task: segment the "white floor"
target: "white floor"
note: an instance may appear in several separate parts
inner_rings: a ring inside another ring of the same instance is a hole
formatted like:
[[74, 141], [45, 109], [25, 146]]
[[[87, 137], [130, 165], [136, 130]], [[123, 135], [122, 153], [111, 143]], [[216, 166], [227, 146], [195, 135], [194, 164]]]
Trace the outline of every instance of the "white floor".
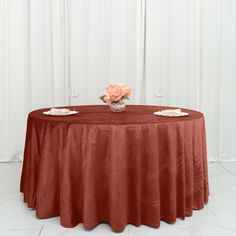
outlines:
[[82, 223], [76, 227], [71, 229], [63, 228], [60, 224], [59, 217], [48, 219], [40, 220], [35, 217], [35, 211], [28, 209], [22, 200], [22, 196], [19, 192], [19, 185], [21, 170], [21, 163], [0, 163], [0, 236], [68, 236], [81, 235], [79, 236], [89, 235], [104, 236], [111, 235], [150, 236], [156, 236], [160, 235], [167, 236], [222, 236], [236, 236], [236, 163], [209, 163], [210, 191], [211, 193], [209, 202], [203, 210], [195, 211], [192, 217], [187, 218], [183, 221], [179, 220], [172, 225], [162, 222], [159, 229], [155, 229], [145, 226], [135, 227], [129, 224], [122, 233], [113, 233], [109, 225], [105, 224], [101, 224], [92, 230], [84, 230]]

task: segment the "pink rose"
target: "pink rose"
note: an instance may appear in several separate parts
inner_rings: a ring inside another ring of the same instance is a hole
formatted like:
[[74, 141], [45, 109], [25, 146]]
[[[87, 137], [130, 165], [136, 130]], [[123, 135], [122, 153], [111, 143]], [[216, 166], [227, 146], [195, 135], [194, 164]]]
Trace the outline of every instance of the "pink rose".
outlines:
[[110, 84], [106, 89], [104, 96], [102, 96], [102, 100], [108, 103], [110, 103], [118, 101], [123, 98], [128, 98], [131, 94], [131, 89], [128, 87], [122, 84]]
[[121, 86], [121, 87], [123, 91], [124, 96], [129, 97], [131, 94], [131, 90], [128, 86], [122, 85]]
[[122, 89], [119, 85], [115, 84], [114, 85], [110, 85], [106, 88], [106, 92], [105, 93], [107, 102], [117, 101], [121, 99], [124, 95], [124, 93]]

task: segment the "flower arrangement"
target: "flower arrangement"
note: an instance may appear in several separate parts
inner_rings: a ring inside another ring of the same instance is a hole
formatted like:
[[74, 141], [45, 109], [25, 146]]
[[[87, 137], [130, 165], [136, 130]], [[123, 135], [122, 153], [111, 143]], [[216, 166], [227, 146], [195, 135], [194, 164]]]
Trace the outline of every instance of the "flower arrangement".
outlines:
[[102, 101], [109, 104], [114, 103], [118, 103], [120, 100], [125, 99], [129, 99], [129, 97], [131, 94], [131, 90], [128, 86], [121, 84], [111, 84], [108, 86], [107, 87], [105, 91], [105, 94], [99, 97]]

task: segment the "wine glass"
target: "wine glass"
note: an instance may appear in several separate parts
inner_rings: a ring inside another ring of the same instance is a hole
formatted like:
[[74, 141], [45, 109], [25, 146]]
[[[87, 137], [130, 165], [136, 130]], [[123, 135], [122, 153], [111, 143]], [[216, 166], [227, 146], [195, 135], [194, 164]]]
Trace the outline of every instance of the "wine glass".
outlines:
[[161, 108], [162, 102], [161, 104], [162, 99], [164, 96], [163, 92], [161, 91], [163, 90], [158, 90], [155, 95], [155, 96], [158, 100], [158, 105], [159, 109], [158, 109], [161, 113]]
[[[70, 102], [72, 103], [71, 101], [74, 99], [75, 99], [80, 96], [79, 95], [79, 94], [77, 89], [72, 87], [70, 90], [70, 96], [69, 94], [70, 98]], [[75, 112], [76, 111], [75, 108], [75, 103], [73, 102], [73, 111]]]

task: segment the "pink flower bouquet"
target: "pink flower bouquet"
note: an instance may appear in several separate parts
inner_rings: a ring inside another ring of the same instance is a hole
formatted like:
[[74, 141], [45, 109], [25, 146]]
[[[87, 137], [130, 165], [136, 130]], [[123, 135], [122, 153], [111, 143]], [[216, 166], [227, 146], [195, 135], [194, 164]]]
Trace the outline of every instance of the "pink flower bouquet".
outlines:
[[129, 97], [131, 94], [131, 89], [125, 85], [121, 84], [110, 84], [106, 89], [105, 94], [99, 97], [102, 101], [109, 104], [118, 102], [123, 99], [129, 99]]

